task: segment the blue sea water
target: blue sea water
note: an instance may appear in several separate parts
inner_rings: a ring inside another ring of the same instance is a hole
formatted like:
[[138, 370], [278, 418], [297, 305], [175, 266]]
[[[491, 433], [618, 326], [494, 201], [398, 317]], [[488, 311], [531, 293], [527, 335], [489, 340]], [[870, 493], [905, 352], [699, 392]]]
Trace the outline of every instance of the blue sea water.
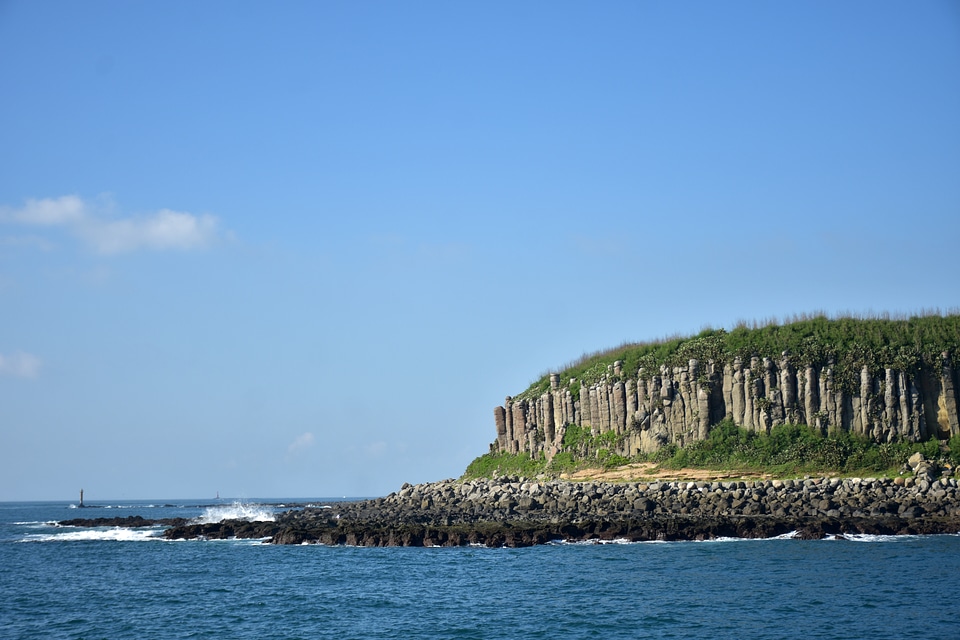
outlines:
[[277, 504], [237, 505], [174, 501], [167, 503], [116, 503], [107, 508], [76, 510], [66, 503], [0, 503], [0, 638], [113, 638], [426, 638], [713, 638], [960, 638], [960, 605], [956, 596], [960, 567], [960, 536], [900, 537], [856, 537], [846, 540], [804, 541], [789, 539], [620, 544], [560, 544], [520, 549], [454, 548], [368, 548], [266, 545], [256, 541], [164, 541], [158, 530], [78, 529], [55, 527], [51, 522], [76, 517], [119, 516], [217, 518], [226, 515], [264, 518], [281, 509]]

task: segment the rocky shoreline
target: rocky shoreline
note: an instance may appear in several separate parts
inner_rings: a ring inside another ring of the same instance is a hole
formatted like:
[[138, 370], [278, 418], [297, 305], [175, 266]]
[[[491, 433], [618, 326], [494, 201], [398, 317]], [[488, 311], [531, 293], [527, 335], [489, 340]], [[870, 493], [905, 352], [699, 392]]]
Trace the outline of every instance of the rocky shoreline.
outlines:
[[554, 541], [642, 541], [703, 540], [721, 537], [764, 538], [792, 533], [805, 540], [861, 533], [890, 535], [960, 533], [960, 487], [955, 479], [920, 475], [915, 478], [814, 478], [744, 482], [579, 483], [562, 481], [537, 482], [515, 478], [484, 479], [469, 481], [450, 480], [413, 486], [405, 484], [399, 491], [378, 499], [333, 503], [284, 512], [271, 522], [226, 521], [210, 524], [182, 524], [168, 528], [163, 535], [170, 539], [261, 538], [274, 544], [312, 544], [371, 546], [526, 546]]

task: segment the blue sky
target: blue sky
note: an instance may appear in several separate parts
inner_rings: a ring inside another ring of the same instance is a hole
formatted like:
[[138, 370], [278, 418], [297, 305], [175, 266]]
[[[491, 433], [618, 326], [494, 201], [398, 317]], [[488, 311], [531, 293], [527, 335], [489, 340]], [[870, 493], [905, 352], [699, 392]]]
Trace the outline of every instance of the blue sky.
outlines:
[[495, 437], [492, 408], [543, 373], [591, 351], [633, 341], [815, 310], [908, 313], [927, 308], [956, 309], [960, 300], [960, 10], [955, 2], [656, 3], [60, 2], [0, 2], [0, 499], [73, 499], [81, 486], [90, 498], [380, 496], [402, 484], [456, 477]]

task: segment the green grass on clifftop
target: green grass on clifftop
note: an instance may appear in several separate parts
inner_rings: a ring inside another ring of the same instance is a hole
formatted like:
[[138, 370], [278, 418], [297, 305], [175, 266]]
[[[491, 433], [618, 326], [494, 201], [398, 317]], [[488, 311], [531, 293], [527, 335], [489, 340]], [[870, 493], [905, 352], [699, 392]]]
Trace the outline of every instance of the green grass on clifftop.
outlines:
[[[794, 367], [821, 366], [834, 361], [836, 380], [840, 386], [852, 389], [861, 368], [866, 365], [875, 373], [888, 367], [912, 373], [924, 362], [937, 365], [941, 353], [945, 351], [956, 356], [960, 351], [960, 314], [942, 315], [936, 312], [903, 319], [842, 317], [831, 319], [823, 315], [800, 316], [787, 323], [770, 322], [748, 326], [745, 322], [730, 331], [706, 329], [696, 336], [671, 338], [659, 341], [622, 345], [613, 349], [584, 356], [559, 370], [561, 385], [566, 387], [574, 377], [578, 382], [568, 387], [575, 396], [579, 395], [580, 383], [592, 384], [608, 373], [608, 366], [619, 360], [623, 361], [623, 378], [635, 378], [638, 370], [642, 366], [651, 375], [662, 366], [686, 366], [689, 360], [728, 362], [739, 356], [747, 364], [752, 356], [779, 359], [785, 350]], [[545, 374], [517, 398], [537, 397], [550, 389], [549, 374]]]

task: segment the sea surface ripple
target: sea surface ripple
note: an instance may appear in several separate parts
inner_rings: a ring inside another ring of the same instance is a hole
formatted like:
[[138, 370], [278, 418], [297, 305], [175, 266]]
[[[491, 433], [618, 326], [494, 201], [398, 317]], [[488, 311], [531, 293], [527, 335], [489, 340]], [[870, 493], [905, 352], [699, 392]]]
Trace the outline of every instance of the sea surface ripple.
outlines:
[[[0, 638], [48, 638], [477, 638], [796, 638], [829, 639], [915, 637], [957, 637], [960, 627], [951, 598], [960, 566], [960, 536], [900, 537], [861, 537], [845, 540], [802, 541], [792, 539], [620, 544], [560, 544], [521, 549], [453, 548], [368, 548], [266, 545], [253, 541], [164, 541], [151, 529], [82, 539], [48, 523], [59, 518], [52, 503], [0, 503]], [[145, 517], [168, 517], [154, 508], [137, 512]]]

